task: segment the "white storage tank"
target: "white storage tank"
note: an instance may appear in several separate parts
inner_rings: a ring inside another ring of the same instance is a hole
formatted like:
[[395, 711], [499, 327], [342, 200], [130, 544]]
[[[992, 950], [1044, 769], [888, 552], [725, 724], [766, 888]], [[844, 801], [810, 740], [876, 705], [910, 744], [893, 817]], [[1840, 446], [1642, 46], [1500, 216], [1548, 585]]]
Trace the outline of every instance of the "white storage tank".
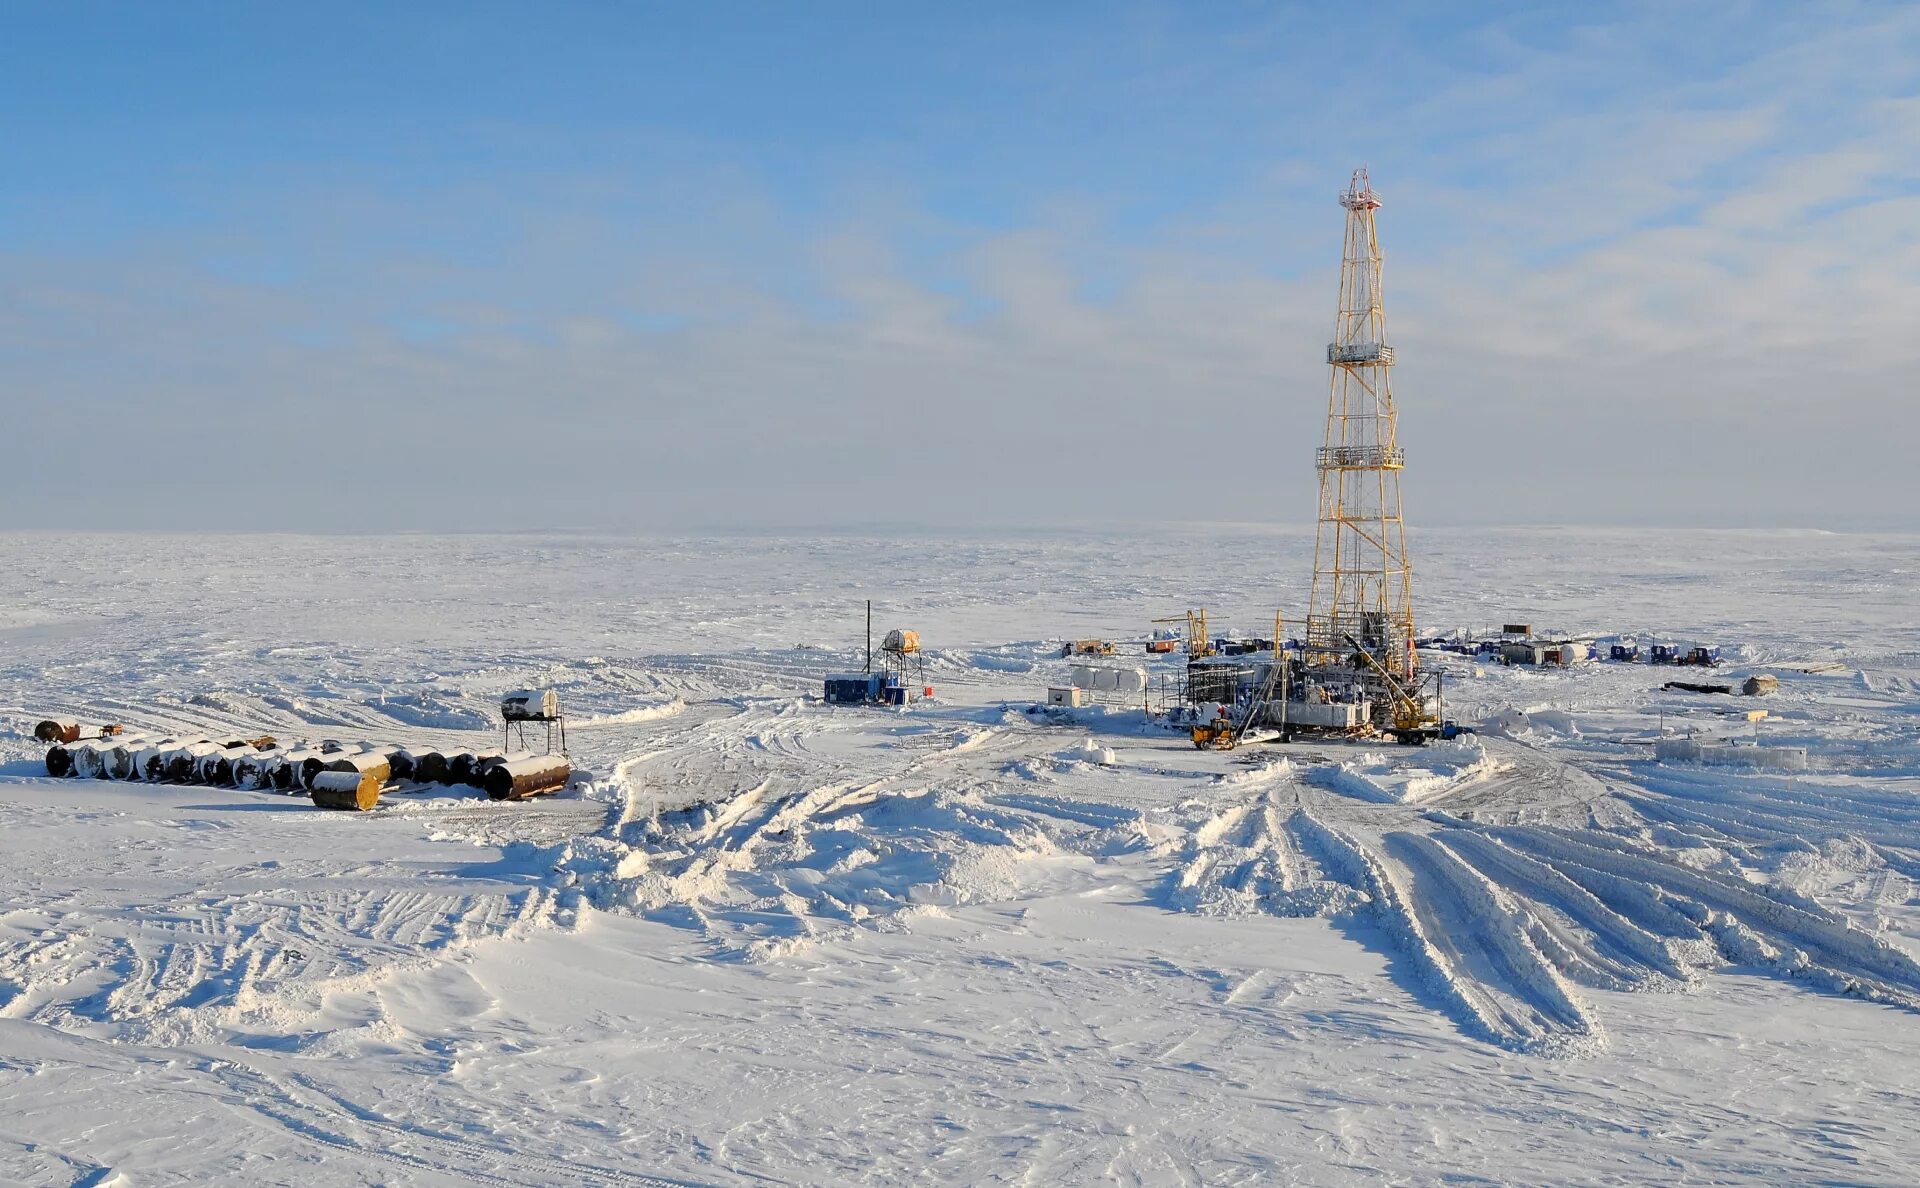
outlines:
[[558, 702], [556, 690], [548, 689], [518, 691], [506, 694], [501, 701], [501, 714], [504, 721], [548, 721], [558, 717]]

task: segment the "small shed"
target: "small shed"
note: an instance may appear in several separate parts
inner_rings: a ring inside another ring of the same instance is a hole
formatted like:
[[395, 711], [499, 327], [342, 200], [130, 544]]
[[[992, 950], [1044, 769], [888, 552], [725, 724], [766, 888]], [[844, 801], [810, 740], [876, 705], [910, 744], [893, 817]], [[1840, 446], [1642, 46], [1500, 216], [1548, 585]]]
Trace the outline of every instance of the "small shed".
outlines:
[[[1499, 655], [1502, 662], [1509, 665], [1537, 665], [1560, 662], [1557, 649], [1552, 649], [1546, 644], [1530, 640], [1508, 640], [1500, 644]], [[1554, 655], [1549, 656], [1550, 649]]]
[[858, 673], [854, 674], [837, 674], [826, 677], [824, 684], [824, 699], [831, 704], [865, 704], [879, 701], [881, 696], [883, 673]]
[[1047, 705], [1052, 706], [1078, 708], [1087, 704], [1086, 690], [1075, 687], [1049, 687], [1047, 691]]

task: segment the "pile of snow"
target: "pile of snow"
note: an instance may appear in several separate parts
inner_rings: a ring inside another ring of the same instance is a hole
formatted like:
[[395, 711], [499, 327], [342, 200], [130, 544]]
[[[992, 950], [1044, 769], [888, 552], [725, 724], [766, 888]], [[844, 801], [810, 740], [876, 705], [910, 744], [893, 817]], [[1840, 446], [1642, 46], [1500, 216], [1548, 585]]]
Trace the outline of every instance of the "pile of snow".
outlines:
[[593, 727], [637, 724], [672, 717], [685, 711], [686, 703], [680, 696], [674, 696], [667, 699], [621, 711], [587, 716], [574, 720], [570, 724], [577, 727]]
[[1435, 742], [1416, 750], [1364, 753], [1359, 759], [1315, 770], [1311, 778], [1317, 784], [1360, 799], [1383, 803], [1418, 803], [1503, 769], [1503, 763], [1488, 754], [1478, 739], [1468, 736], [1451, 740]]
[[964, 654], [963, 662], [970, 667], [989, 671], [1018, 674], [1032, 671], [1034, 664], [1032, 660], [1023, 656], [1008, 654], [1007, 648], [996, 651], [980, 651]]
[[1115, 829], [1138, 839], [1131, 819], [1101, 828], [1048, 813], [1013, 810], [968, 794], [941, 791], [883, 792], [868, 786], [833, 786], [790, 797], [762, 790], [667, 818], [657, 834], [646, 821], [631, 822], [615, 835], [576, 839], [555, 855], [561, 878], [595, 906], [684, 923], [696, 920], [723, 946], [755, 959], [783, 956], [852, 927], [893, 928], [900, 919], [973, 903], [1003, 902], [1091, 869], [1093, 855], [1112, 848]]
[[1089, 738], [1082, 741], [1079, 745], [1060, 752], [1058, 758], [1067, 762], [1088, 763], [1103, 766], [1113, 766], [1117, 763], [1115, 751], [1098, 743], [1094, 739]]
[[453, 703], [426, 692], [383, 696], [367, 703], [369, 707], [397, 721], [410, 726], [444, 730], [463, 730], [492, 729], [497, 723], [491, 711]]
[[1550, 706], [1536, 706], [1527, 709], [1509, 708], [1487, 717], [1477, 728], [1481, 733], [1523, 741], [1578, 737], [1581, 732], [1575, 719], [1570, 713]]

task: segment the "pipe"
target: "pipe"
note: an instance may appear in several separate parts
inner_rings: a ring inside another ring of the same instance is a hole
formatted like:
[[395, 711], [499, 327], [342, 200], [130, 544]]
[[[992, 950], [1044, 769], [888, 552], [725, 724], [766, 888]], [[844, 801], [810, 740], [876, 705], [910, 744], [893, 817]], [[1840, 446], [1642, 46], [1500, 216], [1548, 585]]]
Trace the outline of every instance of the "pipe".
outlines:
[[448, 757], [437, 750], [413, 753], [413, 768], [412, 779], [419, 783], [445, 784], [450, 782]]
[[170, 736], [142, 746], [134, 755], [135, 769], [132, 778], [152, 783], [161, 781], [164, 777], [165, 756], [171, 749], [182, 744], [182, 739]]
[[117, 780], [138, 778], [139, 770], [136, 757], [147, 744], [142, 736], [128, 736], [123, 738], [115, 738], [102, 749], [102, 756], [105, 778]]
[[391, 769], [385, 754], [378, 752], [364, 752], [348, 755], [337, 755], [324, 765], [326, 771], [337, 772], [350, 771], [374, 779], [383, 784], [390, 778]]
[[221, 749], [216, 743], [201, 741], [171, 749], [162, 756], [162, 780], [169, 783], [186, 784], [193, 781], [198, 762], [201, 757]]
[[63, 744], [77, 742], [80, 736], [81, 726], [77, 721], [70, 719], [48, 719], [39, 722], [35, 728], [34, 737], [37, 741]]
[[236, 761], [257, 753], [251, 745], [243, 742], [237, 745], [231, 745], [200, 758], [195, 765], [195, 777], [197, 782], [214, 786], [232, 786], [234, 782], [234, 765]]
[[283, 756], [283, 752], [276, 750], [250, 752], [232, 762], [232, 784], [237, 788], [251, 790], [271, 786], [271, 769]]
[[416, 763], [414, 754], [409, 749], [396, 747], [381, 752], [387, 760], [390, 770], [390, 780], [413, 780]]
[[556, 756], [530, 756], [490, 765], [483, 775], [483, 786], [491, 800], [518, 800], [558, 791], [565, 786], [571, 774], [571, 765], [566, 759]]
[[300, 773], [302, 760], [315, 753], [309, 747], [299, 746], [282, 751], [265, 769], [266, 785], [280, 791], [291, 791], [300, 787]]
[[460, 783], [477, 788], [481, 787], [482, 770], [486, 765], [504, 759], [504, 755], [497, 752], [478, 754], [464, 752], [451, 758], [449, 763], [451, 782]]
[[310, 793], [313, 803], [319, 808], [354, 811], [369, 811], [377, 806], [381, 788], [381, 780], [372, 775], [351, 770], [330, 770], [319, 772], [314, 778]]

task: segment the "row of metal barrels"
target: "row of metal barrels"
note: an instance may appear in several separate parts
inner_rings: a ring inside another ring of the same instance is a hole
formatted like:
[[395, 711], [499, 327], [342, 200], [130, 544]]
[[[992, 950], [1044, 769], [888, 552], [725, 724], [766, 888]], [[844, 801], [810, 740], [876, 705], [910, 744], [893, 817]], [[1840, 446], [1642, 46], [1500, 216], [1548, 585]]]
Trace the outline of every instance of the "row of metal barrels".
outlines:
[[572, 770], [562, 757], [464, 751], [452, 752], [332, 742], [282, 749], [269, 740], [160, 738], [113, 736], [51, 746], [45, 760], [50, 776], [222, 786], [245, 789], [275, 789], [290, 792], [310, 791], [322, 771], [354, 772], [383, 784], [393, 779], [447, 785], [462, 784], [484, 789], [492, 799], [520, 799], [563, 788]]

